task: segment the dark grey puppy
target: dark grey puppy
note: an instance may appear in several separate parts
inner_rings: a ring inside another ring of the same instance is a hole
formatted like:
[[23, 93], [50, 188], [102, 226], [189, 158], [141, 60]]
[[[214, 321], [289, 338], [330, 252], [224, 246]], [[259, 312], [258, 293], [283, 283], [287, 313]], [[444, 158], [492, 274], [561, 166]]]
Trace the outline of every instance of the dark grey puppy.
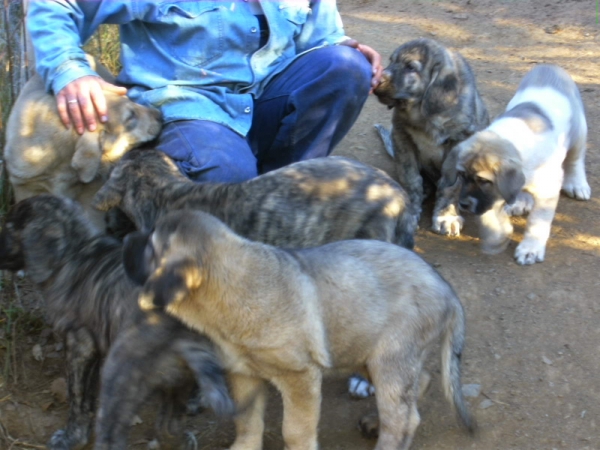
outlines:
[[381, 84], [374, 91], [380, 102], [393, 109], [391, 133], [381, 125], [376, 125], [387, 151], [395, 159], [397, 175], [401, 185], [406, 189], [413, 205], [419, 216], [424, 196], [424, 180], [428, 185], [437, 186], [432, 228], [436, 233], [459, 236], [463, 221], [458, 212], [458, 198], [460, 191], [460, 181], [450, 186], [440, 179], [443, 161], [454, 146], [489, 124], [487, 110], [477, 90], [475, 78], [469, 65], [459, 53], [451, 51], [434, 40], [422, 38], [407, 42], [396, 49], [390, 58], [390, 63], [384, 71]]
[[[180, 403], [185, 404], [186, 395], [199, 383], [207, 401], [216, 411], [228, 411], [231, 406], [220, 364], [207, 337], [192, 332], [179, 322], [161, 314], [145, 318], [137, 303], [139, 290], [125, 274], [122, 262], [122, 244], [111, 237], [99, 235], [76, 201], [50, 195], [40, 195], [23, 200], [13, 207], [0, 234], [0, 270], [25, 270], [29, 279], [42, 291], [47, 318], [56, 331], [64, 335], [66, 339], [69, 416], [66, 428], [55, 432], [47, 448], [58, 450], [81, 448], [88, 442], [92, 428], [102, 358], [108, 353], [112, 343], [117, 341], [118, 352], [125, 348], [129, 356], [120, 360], [136, 366], [128, 372], [135, 377], [119, 385], [119, 407], [108, 404], [101, 416], [111, 424], [104, 434], [97, 436], [97, 448], [124, 449], [129, 426], [137, 410], [150, 393], [160, 391], [170, 400], [177, 400], [178, 392], [183, 392]], [[148, 349], [152, 349], [152, 357], [143, 358]], [[170, 405], [181, 410], [184, 406]]]
[[413, 248], [416, 225], [413, 209], [404, 190], [384, 172], [353, 160], [340, 157], [319, 158], [296, 163], [247, 181], [233, 184], [217, 183], [195, 183], [185, 178], [167, 156], [155, 150], [136, 150], [125, 155], [114, 168], [109, 179], [96, 195], [93, 204], [102, 211], [119, 206], [141, 231], [151, 231], [157, 219], [171, 210], [194, 209], [213, 214], [243, 236], [252, 240], [290, 248], [303, 248], [346, 239], [375, 239], [395, 243], [408, 248]]

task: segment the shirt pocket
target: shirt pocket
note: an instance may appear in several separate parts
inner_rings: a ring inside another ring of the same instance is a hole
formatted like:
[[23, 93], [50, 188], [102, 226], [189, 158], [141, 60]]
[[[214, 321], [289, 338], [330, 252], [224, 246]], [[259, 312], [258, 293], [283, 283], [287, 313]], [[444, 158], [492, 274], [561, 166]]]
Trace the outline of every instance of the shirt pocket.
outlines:
[[163, 46], [173, 57], [191, 66], [202, 66], [220, 57], [224, 53], [223, 18], [222, 11], [218, 1], [198, 1], [182, 0], [161, 3], [159, 7], [159, 22], [156, 26], [154, 32], [160, 40], [159, 45]]
[[296, 0], [289, 2], [281, 2], [278, 8], [283, 18], [287, 21], [296, 26], [296, 34], [300, 33], [304, 24], [306, 23], [309, 14], [311, 10], [308, 1], [304, 2]]

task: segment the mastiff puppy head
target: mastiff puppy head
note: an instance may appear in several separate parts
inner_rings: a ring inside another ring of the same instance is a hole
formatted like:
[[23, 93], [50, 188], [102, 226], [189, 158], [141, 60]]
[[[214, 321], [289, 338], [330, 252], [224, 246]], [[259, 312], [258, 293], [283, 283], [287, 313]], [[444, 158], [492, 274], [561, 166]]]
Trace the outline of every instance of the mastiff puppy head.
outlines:
[[189, 181], [180, 171], [173, 161], [165, 154], [159, 151], [139, 149], [127, 153], [113, 169], [108, 179], [95, 195], [92, 202], [92, 206], [101, 211], [108, 211], [112, 208], [120, 208], [138, 228], [148, 231], [156, 221], [160, 208], [157, 202], [157, 194], [172, 184], [182, 181]]
[[504, 206], [515, 203], [525, 184], [521, 156], [512, 143], [492, 131], [486, 130], [477, 133], [453, 149], [444, 163], [444, 177], [455, 178], [459, 177], [462, 181], [459, 203], [461, 209], [480, 216], [480, 237], [482, 241], [482, 251], [493, 254], [503, 251], [512, 232], [512, 225]]
[[422, 117], [426, 119], [435, 115], [446, 113], [450, 115], [461, 114], [465, 116], [463, 122], [473, 122], [474, 127], [481, 128], [488, 123], [487, 111], [478, 94], [473, 74], [468, 64], [459, 53], [451, 51], [432, 39], [421, 38], [407, 42], [396, 49], [390, 57], [390, 63], [383, 72], [382, 82], [374, 91], [380, 102], [391, 108], [397, 107], [406, 108], [408, 103], [418, 103]]

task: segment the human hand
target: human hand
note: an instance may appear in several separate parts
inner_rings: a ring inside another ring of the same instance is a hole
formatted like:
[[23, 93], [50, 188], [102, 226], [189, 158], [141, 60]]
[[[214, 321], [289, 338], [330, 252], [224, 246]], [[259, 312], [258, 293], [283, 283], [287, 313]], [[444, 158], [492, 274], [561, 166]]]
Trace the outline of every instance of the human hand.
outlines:
[[372, 74], [371, 89], [369, 93], [372, 93], [375, 88], [379, 85], [384, 68], [381, 64], [381, 55], [377, 51], [372, 48], [368, 46], [363, 44], [359, 44], [355, 39], [349, 39], [340, 43], [342, 45], [351, 46], [349, 47], [355, 48], [363, 54], [371, 64], [372, 68]]
[[97, 116], [103, 123], [107, 121], [107, 108], [104, 90], [112, 92], [118, 95], [124, 95], [128, 92], [126, 88], [117, 86], [107, 82], [98, 76], [85, 76], [75, 80], [67, 85], [60, 91], [56, 95], [57, 106], [60, 118], [66, 128], [68, 129], [72, 123], [79, 135], [84, 133], [86, 126], [89, 131], [95, 131], [97, 124]]

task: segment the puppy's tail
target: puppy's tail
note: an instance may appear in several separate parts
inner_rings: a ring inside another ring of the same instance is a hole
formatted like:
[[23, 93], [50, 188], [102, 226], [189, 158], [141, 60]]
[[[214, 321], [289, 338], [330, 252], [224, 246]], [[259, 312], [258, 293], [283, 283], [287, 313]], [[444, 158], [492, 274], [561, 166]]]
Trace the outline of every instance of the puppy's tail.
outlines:
[[386, 151], [390, 157], [394, 158], [394, 149], [390, 131], [386, 128], [380, 124], [375, 124], [374, 126], [378, 132], [383, 142]]
[[418, 221], [416, 212], [407, 197], [404, 210], [401, 214], [396, 225], [395, 236], [396, 244], [411, 250], [414, 248], [415, 240], [413, 239], [418, 228]]
[[474, 433], [477, 427], [476, 421], [471, 415], [467, 407], [463, 394], [461, 380], [461, 356], [464, 344], [465, 326], [464, 312], [460, 301], [454, 292], [450, 292], [452, 308], [451, 314], [447, 328], [445, 332], [442, 350], [442, 367], [443, 387], [446, 397], [453, 405], [460, 421], [470, 433]]

